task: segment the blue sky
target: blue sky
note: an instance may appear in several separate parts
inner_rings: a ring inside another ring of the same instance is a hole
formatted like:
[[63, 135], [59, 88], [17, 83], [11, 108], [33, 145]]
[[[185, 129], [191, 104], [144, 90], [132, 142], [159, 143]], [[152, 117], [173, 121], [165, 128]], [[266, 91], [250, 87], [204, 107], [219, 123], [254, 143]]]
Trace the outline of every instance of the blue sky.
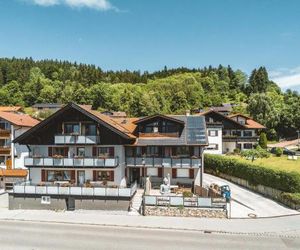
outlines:
[[0, 0], [0, 57], [32, 57], [36, 59], [63, 59], [80, 62], [95, 64], [106, 70], [110, 69], [115, 70], [123, 69], [152, 71], [160, 69], [165, 65], [169, 68], [182, 66], [191, 67], [201, 67], [209, 65], [229, 64], [236, 69], [238, 68], [249, 74], [253, 68], [263, 65], [269, 70], [272, 79], [278, 82], [282, 88], [300, 89], [300, 0], [250, 0], [134, 0]]

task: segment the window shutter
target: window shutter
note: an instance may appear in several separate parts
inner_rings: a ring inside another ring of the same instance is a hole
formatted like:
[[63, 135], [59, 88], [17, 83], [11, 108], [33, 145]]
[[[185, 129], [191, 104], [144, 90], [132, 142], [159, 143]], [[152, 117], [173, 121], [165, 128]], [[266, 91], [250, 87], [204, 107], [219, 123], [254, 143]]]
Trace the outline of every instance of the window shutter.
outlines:
[[68, 157], [68, 147], [65, 147], [64, 150], [64, 157]]
[[173, 168], [172, 171], [172, 178], [177, 178], [177, 169]]
[[162, 169], [164, 168], [160, 167], [158, 169], [158, 177], [162, 177]]
[[71, 170], [71, 181], [77, 182], [76, 181], [75, 170]]
[[110, 181], [114, 181], [114, 171], [110, 171]]
[[109, 147], [109, 155], [110, 157], [114, 157], [114, 147]]
[[97, 181], [97, 171], [95, 169], [93, 172], [93, 181]]
[[41, 170], [41, 181], [44, 182], [46, 181], [46, 170]]
[[93, 150], [92, 154], [95, 158], [97, 155], [97, 147], [93, 147], [93, 148], [92, 152]]
[[194, 169], [190, 168], [192, 169], [189, 169], [189, 177], [190, 179], [194, 179]]
[[51, 157], [52, 157], [52, 147], [48, 147], [48, 156]]

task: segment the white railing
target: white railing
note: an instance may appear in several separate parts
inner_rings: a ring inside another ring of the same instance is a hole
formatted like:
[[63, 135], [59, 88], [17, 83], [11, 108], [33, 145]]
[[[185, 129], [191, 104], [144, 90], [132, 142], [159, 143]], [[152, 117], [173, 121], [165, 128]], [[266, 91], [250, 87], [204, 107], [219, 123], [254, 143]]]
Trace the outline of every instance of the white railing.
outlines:
[[73, 167], [114, 167], [118, 166], [119, 162], [119, 158], [118, 157], [108, 158], [61, 158], [39, 157], [34, 158], [30, 157], [26, 157], [24, 160], [24, 165], [27, 166], [45, 166], [64, 167], [64, 166], [68, 167], [72, 166]]
[[25, 194], [48, 195], [63, 195], [67, 196], [71, 195], [76, 196], [92, 196], [113, 197], [125, 197], [129, 198], [133, 196], [136, 191], [137, 187], [136, 183], [129, 188], [125, 188], [103, 187], [80, 187], [76, 186], [72, 187], [52, 186], [43, 186], [31, 185], [27, 183], [15, 184], [13, 188], [13, 193], [18, 194], [22, 194], [27, 195]]
[[96, 144], [100, 142], [100, 137], [95, 135], [55, 135], [55, 144]]
[[201, 167], [201, 159], [199, 158], [172, 158], [152, 157], [143, 157], [145, 158], [139, 157], [126, 157], [126, 162], [127, 166], [135, 166], [156, 167], [163, 167], [161, 166], [168, 168], [174, 167], [179, 168], [197, 168]]

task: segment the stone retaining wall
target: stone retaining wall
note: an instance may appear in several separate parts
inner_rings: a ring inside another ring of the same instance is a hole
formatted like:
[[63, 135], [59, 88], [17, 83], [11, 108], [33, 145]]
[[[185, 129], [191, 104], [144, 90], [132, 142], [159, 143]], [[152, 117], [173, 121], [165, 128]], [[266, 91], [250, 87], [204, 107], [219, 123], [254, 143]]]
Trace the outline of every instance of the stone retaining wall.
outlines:
[[147, 216], [163, 216], [184, 217], [193, 217], [214, 218], [227, 218], [227, 215], [225, 210], [221, 209], [212, 209], [206, 208], [208, 209], [192, 208], [171, 207], [153, 206], [145, 206], [144, 209], [144, 215]]

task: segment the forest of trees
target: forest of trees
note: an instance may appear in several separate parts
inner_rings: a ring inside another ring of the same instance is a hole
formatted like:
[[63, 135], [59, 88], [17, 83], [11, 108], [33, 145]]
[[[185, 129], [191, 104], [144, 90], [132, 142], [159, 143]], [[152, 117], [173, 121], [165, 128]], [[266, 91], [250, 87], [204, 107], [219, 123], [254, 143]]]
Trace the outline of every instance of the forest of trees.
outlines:
[[195, 110], [204, 109], [210, 106], [217, 106], [223, 103], [232, 103], [237, 104], [233, 111], [248, 114], [268, 128], [267, 133], [268, 139], [274, 139], [278, 136], [283, 137], [291, 137], [296, 136], [296, 130], [300, 128], [300, 97], [299, 93], [288, 90], [284, 93], [275, 83], [269, 80], [267, 70], [263, 67], [254, 69], [249, 77], [240, 70], [235, 70], [228, 66], [220, 66], [216, 68], [211, 66], [200, 69], [179, 68], [175, 69], [164, 69], [153, 73], [136, 71], [104, 71], [93, 65], [80, 64], [63, 61], [48, 60], [36, 61], [30, 59], [2, 58], [0, 62], [0, 105], [21, 105], [25, 107], [31, 106], [36, 103], [67, 103], [71, 101], [81, 104], [92, 104], [94, 109], [105, 110], [125, 111], [129, 116], [141, 116], [159, 113], [181, 114], [188, 110]]

